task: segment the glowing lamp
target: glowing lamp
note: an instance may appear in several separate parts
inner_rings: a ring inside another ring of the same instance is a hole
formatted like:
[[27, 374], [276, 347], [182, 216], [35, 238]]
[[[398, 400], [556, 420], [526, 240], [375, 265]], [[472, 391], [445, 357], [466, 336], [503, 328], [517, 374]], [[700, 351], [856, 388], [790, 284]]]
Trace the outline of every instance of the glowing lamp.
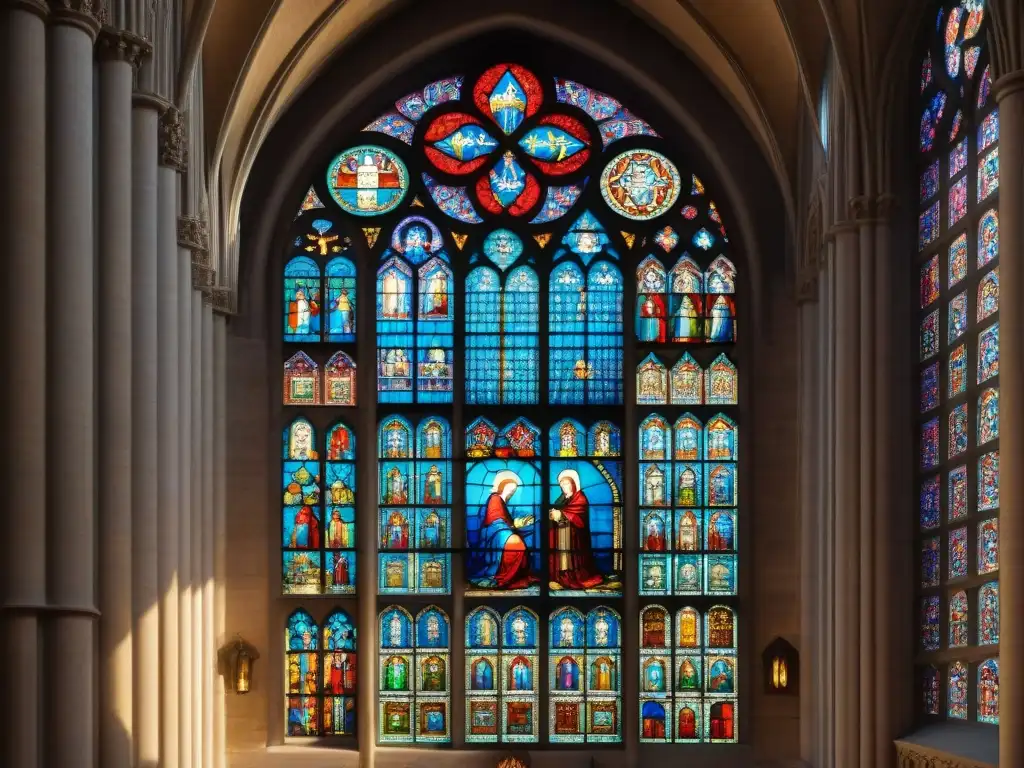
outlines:
[[240, 695], [248, 693], [251, 685], [253, 664], [258, 655], [255, 648], [246, 642], [241, 636], [237, 634], [236, 641], [231, 649], [233, 678], [235, 693]]
[[763, 661], [765, 688], [766, 694], [783, 695], [794, 695], [798, 693], [799, 664], [799, 656], [797, 650], [783, 638], [778, 637], [763, 652]]

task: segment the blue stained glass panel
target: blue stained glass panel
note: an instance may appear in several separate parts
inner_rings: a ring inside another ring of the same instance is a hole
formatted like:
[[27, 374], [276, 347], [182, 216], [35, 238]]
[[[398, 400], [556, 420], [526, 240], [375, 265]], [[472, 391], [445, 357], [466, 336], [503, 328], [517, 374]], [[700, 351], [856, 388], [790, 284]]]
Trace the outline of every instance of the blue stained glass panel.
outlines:
[[938, 586], [940, 579], [939, 569], [940, 553], [940, 541], [939, 537], [929, 537], [923, 541], [922, 547], [921, 584], [922, 588], [928, 588]]
[[415, 124], [398, 113], [391, 112], [382, 115], [363, 128], [363, 131], [374, 132], [379, 132], [397, 139], [411, 146], [415, 130]]
[[354, 342], [356, 325], [356, 270], [352, 262], [347, 258], [339, 257], [329, 261], [325, 271], [327, 287], [327, 303], [325, 309], [327, 315], [325, 340], [332, 342]]
[[490, 136], [488, 132], [479, 125], [470, 123], [461, 126], [440, 140], [433, 142], [433, 146], [444, 154], [464, 162], [488, 155], [498, 147], [498, 142]]
[[940, 598], [936, 596], [930, 596], [922, 599], [921, 612], [921, 641], [922, 649], [926, 651], [938, 650], [940, 643]]
[[967, 561], [968, 557], [967, 536], [967, 527], [950, 530], [949, 537], [949, 578], [954, 579], [966, 577], [968, 570]]
[[978, 130], [978, 144], [979, 152], [985, 150], [999, 139], [999, 111], [997, 108], [984, 118]]
[[920, 360], [924, 361], [937, 354], [939, 350], [939, 315], [938, 310], [934, 310], [925, 317], [921, 324], [920, 337]]
[[527, 176], [516, 160], [513, 152], [506, 152], [502, 158], [490, 171], [488, 176], [490, 188], [495, 200], [504, 208], [508, 208], [518, 199], [525, 189]]
[[530, 156], [546, 162], [559, 162], [576, 154], [587, 145], [572, 135], [554, 126], [546, 125], [534, 128], [526, 133], [520, 140], [519, 144], [526, 152]]
[[948, 472], [948, 517], [951, 522], [962, 519], [967, 516], [967, 493], [968, 487], [967, 468], [964, 464]]
[[939, 237], [940, 225], [940, 203], [937, 201], [919, 215], [919, 231], [918, 238], [919, 250], [923, 250], [929, 244]]
[[952, 458], [966, 451], [968, 446], [968, 408], [967, 403], [960, 404], [949, 414], [948, 435], [948, 458]]
[[980, 512], [999, 508], [999, 484], [1000, 478], [999, 451], [984, 454], [978, 461], [978, 496], [977, 507]]
[[979, 588], [978, 601], [978, 645], [998, 644], [1000, 635], [1000, 621], [999, 588], [998, 582], [990, 582]]
[[978, 339], [978, 370], [977, 383], [982, 383], [999, 374], [999, 322], [980, 332]]
[[986, 723], [999, 724], [999, 660], [994, 658], [986, 660], [979, 665], [978, 672], [977, 696], [978, 704], [978, 721]]
[[922, 470], [927, 470], [937, 467], [939, 462], [939, 420], [936, 418], [928, 421], [921, 427], [920, 465]]
[[441, 184], [424, 172], [422, 178], [428, 193], [439, 209], [447, 215], [461, 222], [470, 224], [481, 223], [483, 220], [479, 215], [470, 199], [465, 187], [455, 187]]
[[998, 215], [995, 210], [990, 210], [983, 215], [979, 223], [978, 236], [978, 268], [983, 267], [999, 256], [999, 228]]
[[958, 661], [950, 665], [948, 677], [947, 714], [949, 718], [960, 719], [967, 719], [968, 693], [968, 676], [967, 667], [962, 663]]
[[968, 139], [966, 137], [949, 152], [949, 159], [948, 175], [951, 179], [966, 168], [968, 157]]
[[941, 501], [941, 489], [939, 476], [935, 476], [922, 483], [920, 493], [920, 525], [922, 529], [929, 530], [938, 527], [940, 523]]
[[978, 444], [982, 445], [998, 438], [999, 434], [999, 389], [991, 388], [983, 391], [978, 399]]
[[992, 150], [984, 157], [979, 160], [978, 167], [978, 202], [985, 200], [999, 188], [999, 147]]
[[321, 320], [320, 293], [321, 288], [320, 269], [314, 260], [305, 256], [299, 256], [292, 259], [286, 264], [284, 272], [284, 325], [283, 340], [296, 342], [319, 341]]
[[498, 229], [491, 232], [485, 239], [483, 249], [485, 256], [500, 269], [504, 271], [519, 258], [523, 251], [523, 244], [519, 236], [507, 229]]
[[962, 234], [953, 241], [949, 248], [948, 271], [948, 286], [952, 287], [966, 277], [967, 273], [968, 249], [967, 234]]
[[542, 208], [530, 222], [530, 224], [538, 224], [550, 222], [562, 217], [573, 207], [585, 187], [587, 180], [585, 179], [582, 183], [563, 186], [548, 186]]
[[968, 324], [968, 305], [966, 293], [961, 293], [949, 302], [947, 313], [947, 343], [951, 344], [966, 332]]
[[937, 193], [939, 184], [939, 161], [935, 160], [921, 175], [920, 184], [920, 201], [923, 202], [927, 201]]
[[922, 413], [928, 412], [939, 405], [939, 364], [936, 362], [924, 368], [921, 374], [921, 378], [920, 409]]

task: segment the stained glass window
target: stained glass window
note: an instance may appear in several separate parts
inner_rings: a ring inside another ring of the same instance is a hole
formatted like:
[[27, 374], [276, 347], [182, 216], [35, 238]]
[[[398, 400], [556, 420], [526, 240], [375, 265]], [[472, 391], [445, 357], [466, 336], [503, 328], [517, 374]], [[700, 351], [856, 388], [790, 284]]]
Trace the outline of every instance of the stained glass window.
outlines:
[[[620, 601], [627, 588], [662, 597], [722, 605], [696, 617], [694, 637], [706, 639], [688, 654], [701, 687], [666, 704], [672, 741], [736, 741], [735, 634], [739, 359], [736, 346], [739, 297], [743, 294], [728, 229], [728, 206], [685, 163], [676, 146], [614, 97], [578, 82], [511, 63], [490, 63], [467, 74], [439, 79], [398, 98], [341, 147], [288, 212], [292, 229], [282, 258], [283, 591], [289, 595], [356, 592], [356, 434], [371, 418], [376, 428], [376, 593], [389, 605], [378, 617], [378, 740], [381, 743], [449, 742], [451, 589], [463, 589], [472, 604], [456, 643], [464, 642], [467, 743], [612, 743], [622, 742], [621, 615], [598, 600]], [[661, 592], [632, 584], [641, 574], [624, 573], [624, 538], [647, 524], [625, 520], [622, 424], [665, 410], [664, 458], [642, 461], [661, 470], [664, 510], [651, 495], [643, 513], [660, 512], [664, 589]], [[295, 719], [304, 734], [354, 732], [354, 700], [346, 686], [328, 701], [330, 671], [321, 657], [298, 689]], [[933, 239], [940, 236], [949, 192], [939, 158], [922, 182], [922, 198], [936, 204]], [[357, 364], [374, 365], [377, 399], [372, 410], [356, 413]], [[954, 98], [944, 94], [931, 100], [925, 129], [941, 145]], [[941, 264], [929, 276], [936, 294], [931, 309], [941, 312]], [[356, 323], [373, 282], [373, 323]], [[452, 504], [464, 504], [465, 530], [452, 531]], [[324, 651], [326, 626], [303, 614]], [[624, 312], [633, 314], [635, 338], [624, 338]], [[426, 598], [439, 603], [422, 611], [405, 603]], [[935, 359], [937, 409], [942, 358]], [[946, 332], [945, 317], [936, 319], [933, 336]], [[569, 636], [561, 636], [562, 617], [573, 625]], [[625, 402], [634, 375], [636, 402]]]
[[450, 427], [446, 420], [437, 416], [427, 416], [420, 421], [414, 431], [411, 421], [396, 415], [383, 418], [379, 425], [378, 443], [379, 521], [378, 589], [380, 594], [449, 594], [451, 589], [451, 534], [450, 517], [452, 460]]
[[286, 734], [293, 737], [314, 736], [354, 736], [356, 732], [357, 658], [356, 627], [344, 610], [336, 610], [325, 617], [320, 627], [306, 610], [298, 609], [288, 617], [285, 629], [285, 710]]
[[379, 615], [378, 681], [378, 736], [381, 743], [445, 743], [450, 741], [450, 626], [447, 614], [436, 606], [430, 606], [419, 612], [414, 620], [410, 612], [398, 606], [388, 606]]
[[353, 432], [346, 424], [338, 422], [327, 428], [323, 452], [318, 449], [316, 430], [306, 418], [298, 418], [285, 429], [283, 435], [282, 492], [282, 581], [284, 594], [350, 594], [355, 592], [355, 540], [356, 444]]
[[[921, 665], [916, 673], [923, 687], [922, 716], [934, 719], [948, 718], [998, 722], [998, 661], [983, 673], [973, 646], [998, 642], [998, 582], [980, 583], [979, 575], [992, 580], [999, 570], [999, 114], [991, 93], [990, 54], [986, 40], [987, 13], [983, 3], [972, 0], [943, 0], [938, 10], [938, 22], [922, 58], [927, 62], [918, 87], [923, 124], [913, 138], [919, 148], [918, 298], [920, 415], [918, 425], [918, 538]], [[944, 649], [967, 649], [959, 660], [937, 654]]]
[[621, 740], [621, 622], [619, 614], [607, 607], [599, 606], [589, 611], [586, 616], [575, 608], [561, 608], [552, 613], [549, 619], [549, 740], [554, 743], [617, 742]]

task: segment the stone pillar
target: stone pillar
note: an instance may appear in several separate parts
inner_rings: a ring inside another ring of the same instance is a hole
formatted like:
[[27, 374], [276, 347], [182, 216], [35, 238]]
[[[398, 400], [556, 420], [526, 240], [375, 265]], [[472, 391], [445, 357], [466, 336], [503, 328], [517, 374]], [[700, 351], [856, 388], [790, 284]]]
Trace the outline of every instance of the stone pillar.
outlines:
[[[52, 304], [46, 315], [47, 377], [36, 384], [46, 389], [47, 577], [51, 615], [45, 647], [48, 664], [43, 723], [61, 725], [52, 733], [44, 724], [46, 764], [71, 768], [93, 764], [96, 749], [95, 688], [95, 622], [99, 614], [95, 604], [95, 368], [95, 307], [94, 44], [99, 28], [90, 3], [52, 5], [47, 44], [46, 170], [48, 187], [64, 201], [58, 226], [49, 226], [46, 240], [47, 292]], [[14, 71], [23, 73], [24, 63], [17, 63]], [[16, 486], [26, 488], [24, 477]]]
[[[214, 553], [214, 629], [215, 647], [219, 649], [226, 641], [226, 543], [228, 536], [226, 521], [226, 385], [226, 316], [218, 314], [213, 317], [214, 326], [213, 353], [214, 360], [213, 381], [214, 410], [215, 414], [213, 429], [213, 520], [215, 548]], [[211, 768], [224, 768], [226, 761], [226, 724], [225, 701], [226, 689], [224, 676], [215, 669], [214, 688], [214, 725], [213, 742], [214, 758]]]
[[859, 475], [860, 465], [859, 444], [860, 380], [859, 315], [860, 257], [856, 224], [844, 223], [836, 231], [835, 280], [836, 291], [834, 388], [835, 406], [835, 471], [834, 482], [835, 504], [835, 632], [836, 694], [834, 706], [836, 729], [836, 765], [849, 768], [859, 765], [859, 708], [857, 694], [859, 690], [859, 523]]
[[859, 310], [857, 314], [859, 342], [859, 451], [858, 560], [856, 584], [858, 602], [859, 656], [859, 752], [861, 768], [875, 768], [876, 723], [874, 670], [879, 664], [874, 652], [876, 622], [873, 585], [877, 575], [874, 520], [877, 507], [874, 454], [876, 439], [875, 407], [876, 403], [875, 350], [876, 327], [875, 322], [876, 284], [874, 199], [857, 197], [852, 206], [857, 217], [860, 258], [859, 272]]
[[[1024, 675], [1024, 618], [1016, 608], [1024, 599], [1024, 417], [1024, 238], [1024, 51], [1024, 31], [1020, 24], [1020, 8], [1013, 9], [1004, 3], [995, 19], [996, 31], [1002, 26], [1012, 50], [1003, 50], [1005, 62], [1016, 67], [1004, 66], [1002, 75], [994, 86], [1000, 113], [1000, 258], [1000, 459], [1002, 469], [1000, 483], [1000, 603], [1002, 607], [999, 644], [1000, 678], [1007, 683], [1000, 687], [999, 763], [1007, 766], [1024, 765], [1024, 689], [1018, 684]], [[1003, 14], [1009, 17], [999, 24]]]
[[137, 765], [158, 764], [160, 757], [160, 634], [158, 560], [159, 533], [158, 528], [158, 365], [157, 288], [158, 256], [158, 116], [164, 105], [156, 96], [137, 91], [134, 97], [132, 149], [132, 334], [131, 357], [133, 371], [131, 404], [132, 422], [132, 563], [134, 667], [134, 716], [135, 758]]
[[872, 367], [875, 395], [873, 419], [873, 438], [874, 481], [871, 526], [872, 543], [875, 551], [874, 583], [871, 592], [874, 632], [869, 649], [876, 661], [867, 668], [873, 676], [873, 697], [871, 702], [875, 725], [874, 750], [866, 756], [873, 766], [893, 765], [896, 760], [892, 741], [901, 734], [896, 733], [890, 691], [892, 675], [903, 669], [892, 664], [894, 649], [892, 612], [893, 598], [888, 576], [892, 571], [894, 550], [890, 521], [903, 513], [904, 507], [894, 503], [893, 472], [893, 443], [883, 437], [892, 429], [894, 391], [891, 330], [898, 325], [893, 323], [893, 271], [891, 215], [894, 201], [886, 196], [877, 200], [873, 250], [875, 283], [872, 289], [874, 326]]
[[202, 308], [202, 335], [201, 339], [202, 363], [201, 395], [202, 407], [202, 454], [203, 460], [202, 483], [202, 533], [203, 539], [202, 562], [203, 614], [203, 667], [202, 672], [203, 694], [203, 728], [202, 732], [203, 758], [201, 765], [205, 768], [214, 768], [214, 681], [217, 659], [217, 646], [214, 623], [215, 618], [214, 552], [216, 547], [213, 502], [213, 466], [214, 404], [213, 317], [212, 307], [204, 300]]
[[192, 311], [191, 254], [188, 247], [186, 219], [178, 219], [178, 266], [179, 274], [177, 288], [178, 312], [177, 316], [179, 349], [178, 358], [179, 402], [179, 472], [180, 494], [179, 525], [179, 702], [179, 763], [182, 768], [192, 768], [193, 628], [192, 618], [194, 584], [192, 578], [192, 392], [192, 350], [191, 317]]
[[185, 171], [184, 138], [180, 114], [173, 106], [161, 113], [159, 121], [159, 140], [157, 254], [157, 436], [158, 481], [157, 485], [158, 523], [158, 573], [160, 612], [160, 746], [162, 768], [178, 768], [180, 759], [179, 728], [179, 542], [181, 509], [179, 424], [180, 414], [178, 365], [179, 361], [179, 319], [177, 226], [179, 197], [179, 172]]
[[203, 616], [203, 587], [202, 564], [203, 540], [202, 500], [203, 492], [202, 421], [202, 320], [203, 306], [201, 293], [192, 289], [190, 293], [191, 379], [191, 519], [192, 649], [192, 702], [191, 707], [192, 761], [194, 768], [204, 767], [203, 743], [202, 739], [204, 708], [202, 671], [204, 667]]
[[[18, 362], [6, 367], [6, 381], [0, 401], [0, 431], [16, 450], [8, 450], [1, 465], [5, 488], [30, 487], [37, 505], [44, 509], [48, 493], [46, 434], [46, 332], [48, 323], [45, 255], [47, 242], [46, 111], [46, 6], [40, 2], [0, 6], [0, 97], [4, 114], [19, 117], [0, 121], [0, 188], [17, 192], [6, 196], [0, 211], [0, 243], [7, 285], [18, 286], [0, 305], [0, 336], [5, 360]], [[2, 616], [0, 636], [6, 674], [0, 675], [0, 704], [5, 713], [0, 732], [0, 764], [33, 767], [38, 765], [41, 745], [39, 715], [42, 692], [37, 675], [41, 664], [39, 611], [46, 605], [46, 515], [3, 515], [0, 561], [0, 601]]]
[[132, 567], [132, 419], [125, 407], [132, 397], [132, 154], [132, 106], [133, 70], [149, 45], [129, 33], [105, 28], [98, 39], [99, 70], [99, 120], [98, 163], [99, 173], [98, 334], [98, 497], [99, 607], [102, 613], [99, 629], [100, 715], [100, 763], [111, 768], [129, 768], [132, 764], [133, 703], [132, 608], [132, 586], [129, 577]]

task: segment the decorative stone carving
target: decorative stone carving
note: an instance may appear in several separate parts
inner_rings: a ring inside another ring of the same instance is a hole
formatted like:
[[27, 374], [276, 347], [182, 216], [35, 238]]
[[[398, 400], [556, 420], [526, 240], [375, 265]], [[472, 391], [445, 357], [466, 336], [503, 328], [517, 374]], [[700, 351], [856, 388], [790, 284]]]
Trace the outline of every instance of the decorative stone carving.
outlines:
[[229, 288], [221, 286], [216, 286], [204, 290], [204, 297], [213, 308], [214, 312], [223, 315], [232, 315], [236, 314], [236, 299], [235, 292]]
[[105, 26], [101, 31], [98, 37], [96, 46], [97, 58], [101, 61], [125, 61], [131, 64], [137, 70], [143, 60], [152, 54], [152, 45], [144, 39], [127, 31]]
[[962, 758], [942, 753], [934, 753], [917, 746], [896, 741], [897, 757], [897, 768], [993, 768], [993, 766]]
[[849, 220], [858, 224], [864, 224], [889, 220], [895, 212], [897, 204], [897, 197], [888, 193], [884, 193], [876, 197], [866, 196], [858, 196], [850, 199], [848, 203], [848, 212]]
[[188, 157], [187, 134], [183, 117], [180, 111], [174, 106], [169, 106], [161, 112], [159, 120], [159, 165], [172, 168], [177, 171], [183, 173], [187, 171]]
[[177, 240], [179, 247], [189, 250], [192, 254], [191, 263], [192, 286], [196, 289], [204, 290], [215, 286], [215, 271], [212, 265], [209, 250], [209, 236], [206, 222], [197, 217], [183, 216], [178, 218], [177, 227]]
[[51, 20], [55, 23], [60, 23], [78, 27], [95, 39], [99, 33], [102, 25], [108, 17], [106, 3], [101, 0], [48, 0]]

